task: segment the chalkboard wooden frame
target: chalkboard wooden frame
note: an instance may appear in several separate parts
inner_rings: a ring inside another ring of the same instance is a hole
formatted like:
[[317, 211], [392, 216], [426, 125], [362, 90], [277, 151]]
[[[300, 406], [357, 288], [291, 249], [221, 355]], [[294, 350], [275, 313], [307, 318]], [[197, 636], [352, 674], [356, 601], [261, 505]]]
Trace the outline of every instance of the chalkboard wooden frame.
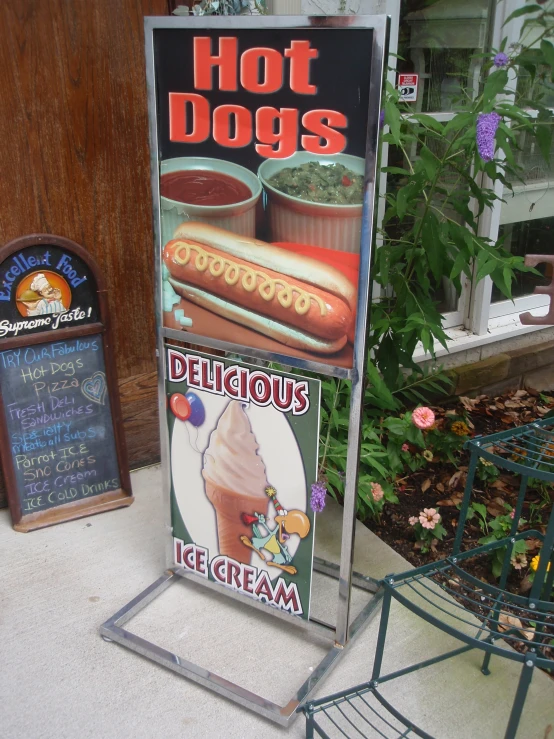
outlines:
[[49, 330], [22, 336], [0, 338], [0, 352], [16, 348], [64, 341], [96, 334], [101, 336], [117, 462], [121, 487], [117, 489], [73, 502], [61, 504], [35, 513], [23, 514], [17, 483], [3, 401], [0, 391], [0, 455], [13, 527], [16, 531], [25, 532], [130, 505], [134, 499], [132, 492], [125, 439], [123, 431], [123, 421], [118, 390], [117, 373], [112, 349], [113, 345], [105, 281], [95, 261], [85, 249], [67, 238], [48, 234], [31, 234], [11, 241], [0, 249], [0, 265], [14, 253], [31, 246], [44, 246], [51, 245], [65, 250], [82, 260], [91, 272], [96, 284], [100, 321], [66, 328], [58, 328], [54, 333]]

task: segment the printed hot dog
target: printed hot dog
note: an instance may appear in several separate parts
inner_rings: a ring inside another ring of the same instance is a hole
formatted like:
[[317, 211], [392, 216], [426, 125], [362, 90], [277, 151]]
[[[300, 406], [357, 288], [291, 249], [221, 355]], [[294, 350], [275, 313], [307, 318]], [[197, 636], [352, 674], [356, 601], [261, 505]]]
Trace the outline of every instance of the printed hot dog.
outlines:
[[170, 274], [170, 282], [176, 291], [188, 299], [232, 320], [255, 329], [291, 346], [326, 353], [334, 352], [343, 347], [352, 324], [355, 295], [355, 288], [347, 278], [331, 266], [254, 239], [240, 236], [205, 224], [191, 222], [182, 224], [175, 233], [175, 238], [166, 245], [163, 257]]

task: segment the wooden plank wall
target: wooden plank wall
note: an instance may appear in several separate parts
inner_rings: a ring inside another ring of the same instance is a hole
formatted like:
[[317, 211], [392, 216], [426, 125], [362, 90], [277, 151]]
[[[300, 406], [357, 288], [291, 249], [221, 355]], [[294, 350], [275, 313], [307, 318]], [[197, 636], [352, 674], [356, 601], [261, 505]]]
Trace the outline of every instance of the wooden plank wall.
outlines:
[[37, 231], [56, 234], [75, 240], [93, 254], [107, 278], [127, 443], [132, 468], [148, 464], [159, 459], [155, 364], [155, 332], [153, 302], [153, 252], [147, 116], [143, 44], [143, 16], [167, 14], [167, 0], [1, 0], [0, 5], [0, 243]]

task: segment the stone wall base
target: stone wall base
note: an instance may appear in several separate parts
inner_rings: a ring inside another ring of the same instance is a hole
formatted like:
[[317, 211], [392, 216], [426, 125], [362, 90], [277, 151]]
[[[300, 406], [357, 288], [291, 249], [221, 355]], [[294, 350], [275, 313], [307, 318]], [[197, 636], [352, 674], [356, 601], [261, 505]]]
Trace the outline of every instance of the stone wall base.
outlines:
[[522, 388], [543, 392], [554, 390], [554, 340], [540, 344], [502, 352], [480, 361], [453, 368], [448, 371], [454, 383], [453, 394], [458, 395], [471, 395], [485, 394], [492, 397], [513, 390]]

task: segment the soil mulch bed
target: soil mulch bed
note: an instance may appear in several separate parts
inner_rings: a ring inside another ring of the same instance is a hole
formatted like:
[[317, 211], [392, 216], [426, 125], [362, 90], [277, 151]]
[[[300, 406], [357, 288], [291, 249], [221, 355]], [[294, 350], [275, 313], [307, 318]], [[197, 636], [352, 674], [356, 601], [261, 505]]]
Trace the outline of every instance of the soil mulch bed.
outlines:
[[[465, 484], [469, 459], [468, 451], [460, 451], [456, 465], [436, 456], [423, 468], [397, 481], [398, 504], [385, 506], [380, 524], [367, 520], [366, 525], [415, 567], [446, 557], [451, 553], [459, 515], [457, 507], [461, 502]], [[554, 397], [528, 393], [523, 389], [494, 398], [480, 396], [474, 399], [460, 398], [445, 406], [432, 406], [437, 418], [437, 428], [450, 428], [449, 416], [465, 417], [471, 436], [486, 435], [529, 423], [554, 410]], [[501, 474], [495, 481], [486, 483], [475, 478], [472, 500], [485, 505], [490, 519], [507, 513], [506, 505], [515, 506], [520, 478], [501, 469]], [[554, 501], [554, 486], [544, 486], [542, 490], [529, 487], [521, 517], [527, 521], [519, 530], [532, 529], [544, 532]], [[417, 515], [425, 508], [438, 508], [447, 533], [442, 541], [435, 541], [431, 550], [423, 555], [408, 519]], [[527, 566], [511, 570], [507, 588], [512, 592], [524, 594], [531, 588], [528, 578], [530, 561], [540, 550], [540, 540], [532, 539], [527, 541]], [[465, 561], [464, 567], [470, 574], [487, 583], [496, 584], [487, 556]], [[466, 523], [463, 549], [469, 549], [479, 546], [478, 540], [484, 535], [476, 518]], [[550, 619], [553, 646], [549, 656], [554, 659], [554, 618]]]

